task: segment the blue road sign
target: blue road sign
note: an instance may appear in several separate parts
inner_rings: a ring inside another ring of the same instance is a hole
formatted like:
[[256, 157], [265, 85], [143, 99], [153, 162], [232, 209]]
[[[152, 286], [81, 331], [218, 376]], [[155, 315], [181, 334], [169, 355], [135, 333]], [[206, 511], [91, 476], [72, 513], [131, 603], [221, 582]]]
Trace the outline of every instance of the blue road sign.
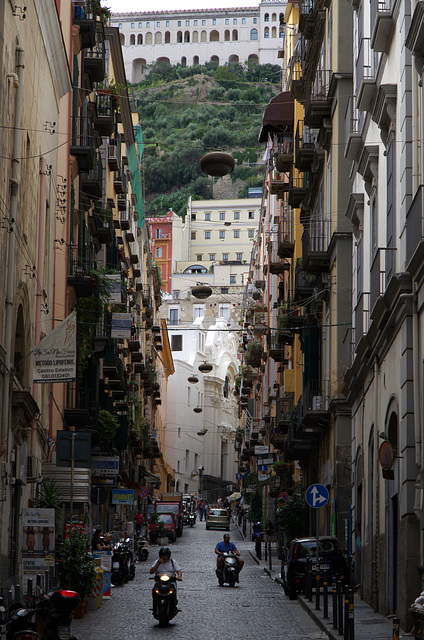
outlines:
[[329, 493], [327, 489], [324, 485], [318, 484], [313, 484], [308, 487], [305, 497], [308, 505], [313, 508], [318, 509], [324, 507], [327, 503], [329, 499]]
[[240, 473], [236, 473], [236, 480], [240, 480], [242, 478], [242, 474]]

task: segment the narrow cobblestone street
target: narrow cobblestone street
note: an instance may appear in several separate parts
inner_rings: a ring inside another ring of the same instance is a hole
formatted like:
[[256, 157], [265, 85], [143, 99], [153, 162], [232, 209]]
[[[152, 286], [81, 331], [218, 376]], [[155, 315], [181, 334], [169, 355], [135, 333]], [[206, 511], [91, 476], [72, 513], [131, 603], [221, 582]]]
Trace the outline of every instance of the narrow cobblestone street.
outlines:
[[265, 637], [269, 640], [281, 639], [290, 640], [320, 640], [327, 637], [315, 625], [296, 601], [291, 601], [285, 596], [281, 586], [271, 580], [254, 561], [249, 552], [254, 544], [248, 540], [242, 541], [238, 532], [232, 524], [231, 538], [245, 558], [245, 565], [240, 578], [240, 584], [235, 587], [219, 587], [215, 574], [215, 560], [214, 547], [222, 538], [224, 532], [217, 530], [206, 531], [204, 522], [198, 521], [194, 528], [185, 527], [183, 537], [170, 547], [174, 558], [183, 566], [183, 578], [178, 593], [180, 612], [167, 628], [159, 628], [151, 613], [151, 592], [153, 581], [149, 579], [149, 569], [157, 557], [158, 546], [149, 546], [149, 557], [147, 563], [138, 563], [135, 580], [121, 587], [112, 588], [112, 597], [96, 611], [88, 613], [84, 619], [74, 621], [72, 628], [79, 640], [144, 640], [148, 638], [175, 638], [179, 640], [236, 639], [251, 640]]

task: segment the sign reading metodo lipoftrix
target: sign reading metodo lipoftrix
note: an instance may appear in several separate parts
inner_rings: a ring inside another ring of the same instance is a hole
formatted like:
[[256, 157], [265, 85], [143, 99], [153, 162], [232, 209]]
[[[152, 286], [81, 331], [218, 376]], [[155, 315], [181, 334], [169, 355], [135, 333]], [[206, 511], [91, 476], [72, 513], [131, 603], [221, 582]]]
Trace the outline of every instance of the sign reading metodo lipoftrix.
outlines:
[[33, 356], [33, 379], [34, 383], [43, 383], [66, 382], [76, 379], [77, 350], [77, 346], [76, 336], [77, 332], [76, 313], [72, 312], [65, 320], [47, 336], [38, 343], [34, 349]]

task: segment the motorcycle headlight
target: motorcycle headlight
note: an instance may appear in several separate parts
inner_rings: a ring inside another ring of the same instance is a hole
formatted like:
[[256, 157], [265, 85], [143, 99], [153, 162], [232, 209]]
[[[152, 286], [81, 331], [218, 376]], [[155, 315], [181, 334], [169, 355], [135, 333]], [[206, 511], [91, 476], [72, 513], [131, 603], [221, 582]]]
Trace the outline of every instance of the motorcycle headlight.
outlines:
[[159, 577], [162, 582], [168, 582], [170, 579], [171, 578], [167, 575], [163, 575]]

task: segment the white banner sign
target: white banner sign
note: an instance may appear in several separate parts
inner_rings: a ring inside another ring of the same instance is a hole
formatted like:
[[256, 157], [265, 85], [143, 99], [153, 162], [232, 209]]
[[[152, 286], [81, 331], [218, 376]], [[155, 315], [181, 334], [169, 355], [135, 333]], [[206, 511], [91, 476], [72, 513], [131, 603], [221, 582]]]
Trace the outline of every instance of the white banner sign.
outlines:
[[253, 455], [261, 455], [268, 454], [269, 452], [269, 447], [266, 445], [255, 445], [255, 454]]
[[112, 313], [112, 317], [111, 338], [125, 339], [123, 338], [131, 339], [131, 331], [132, 317], [131, 313]]
[[66, 382], [76, 379], [76, 365], [77, 361], [76, 344], [77, 325], [76, 318], [76, 313], [72, 312], [61, 324], [42, 340], [37, 345], [34, 349], [33, 368], [33, 383], [43, 383]]

